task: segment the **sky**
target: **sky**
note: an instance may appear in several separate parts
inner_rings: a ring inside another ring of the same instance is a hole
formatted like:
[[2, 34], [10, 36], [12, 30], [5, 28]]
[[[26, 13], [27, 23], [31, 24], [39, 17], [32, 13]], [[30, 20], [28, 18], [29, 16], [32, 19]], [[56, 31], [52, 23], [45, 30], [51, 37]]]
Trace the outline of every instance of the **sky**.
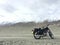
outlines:
[[20, 22], [28, 22], [32, 21], [39, 22], [46, 20], [51, 20], [49, 21], [54, 20], [60, 20], [60, 0], [0, 0], [0, 23], [5, 22], [15, 22], [13, 23]]

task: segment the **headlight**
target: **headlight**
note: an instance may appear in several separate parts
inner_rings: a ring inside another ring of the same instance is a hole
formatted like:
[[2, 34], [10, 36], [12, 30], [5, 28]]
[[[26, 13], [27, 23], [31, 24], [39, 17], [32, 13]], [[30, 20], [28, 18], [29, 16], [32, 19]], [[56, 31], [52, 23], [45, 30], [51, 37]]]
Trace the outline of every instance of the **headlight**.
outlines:
[[32, 32], [33, 34], [33, 31]]

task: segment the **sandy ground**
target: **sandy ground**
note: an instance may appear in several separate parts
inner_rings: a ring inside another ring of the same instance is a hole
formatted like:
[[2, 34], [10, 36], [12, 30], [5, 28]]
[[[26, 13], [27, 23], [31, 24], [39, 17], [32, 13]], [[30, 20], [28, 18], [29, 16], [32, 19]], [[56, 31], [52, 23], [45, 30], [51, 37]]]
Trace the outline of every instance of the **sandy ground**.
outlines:
[[22, 26], [18, 26], [4, 27], [0, 27], [0, 45], [60, 45], [60, 27], [55, 26], [57, 25], [51, 25], [53, 26], [49, 26], [49, 27], [53, 33], [55, 38], [56, 39], [50, 39], [50, 37], [45, 37], [41, 39], [37, 40], [33, 38], [32, 31], [30, 31], [34, 28], [31, 26], [30, 27], [24, 26], [26, 27]]

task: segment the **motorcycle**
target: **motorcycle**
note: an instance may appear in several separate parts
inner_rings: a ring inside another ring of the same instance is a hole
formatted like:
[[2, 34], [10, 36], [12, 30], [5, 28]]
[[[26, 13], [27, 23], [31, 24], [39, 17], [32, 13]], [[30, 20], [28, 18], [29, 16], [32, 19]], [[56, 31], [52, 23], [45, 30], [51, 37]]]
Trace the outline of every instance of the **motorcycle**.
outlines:
[[48, 27], [47, 27], [43, 29], [39, 28], [34, 28], [34, 30], [32, 30], [34, 38], [36, 39], [40, 39], [42, 37], [48, 36], [49, 35], [51, 39], [54, 39], [54, 36], [51, 31]]

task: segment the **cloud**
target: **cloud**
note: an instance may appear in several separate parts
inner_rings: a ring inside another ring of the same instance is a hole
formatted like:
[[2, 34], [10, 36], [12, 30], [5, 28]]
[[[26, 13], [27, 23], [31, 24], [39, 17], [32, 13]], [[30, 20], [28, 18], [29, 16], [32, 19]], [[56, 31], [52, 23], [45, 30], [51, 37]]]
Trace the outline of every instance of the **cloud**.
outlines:
[[4, 4], [7, 3], [8, 0], [0, 0], [0, 4]]
[[2, 8], [8, 12], [12, 12], [11, 13], [15, 11], [16, 10], [13, 6], [9, 5], [3, 5]]
[[[38, 22], [39, 21], [43, 21], [47, 19], [50, 20], [59, 20], [60, 19], [59, 15], [60, 17], [60, 0], [5, 0], [7, 1], [2, 1], [2, 4], [0, 1], [0, 15], [1, 15], [4, 17], [0, 17], [4, 19], [4, 21], [15, 22], [23, 22], [34, 21]], [[0, 20], [2, 20], [1, 18]]]

